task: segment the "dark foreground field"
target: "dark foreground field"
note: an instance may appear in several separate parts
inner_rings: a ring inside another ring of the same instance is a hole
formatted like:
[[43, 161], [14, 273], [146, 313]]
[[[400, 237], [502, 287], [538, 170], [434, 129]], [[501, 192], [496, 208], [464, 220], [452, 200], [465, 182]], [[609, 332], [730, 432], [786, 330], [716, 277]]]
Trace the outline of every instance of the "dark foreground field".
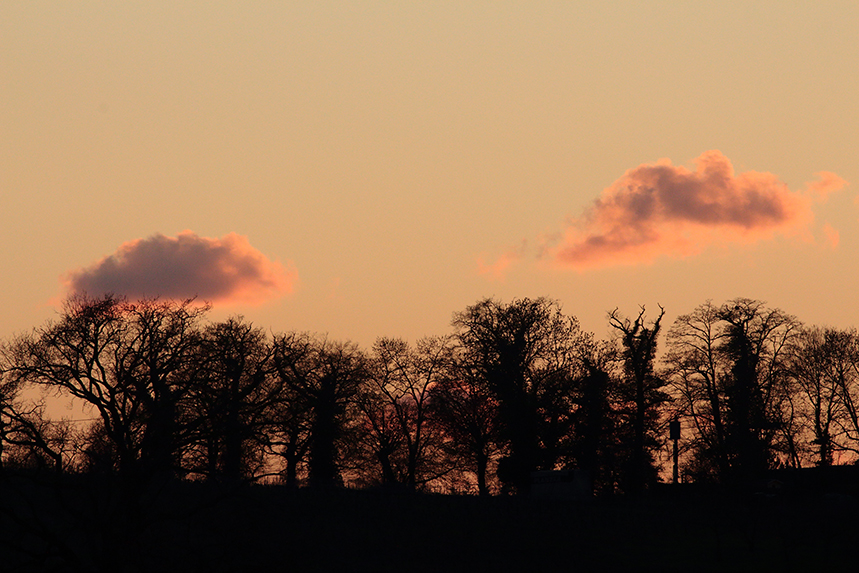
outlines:
[[219, 488], [194, 483], [171, 483], [135, 496], [123, 495], [111, 484], [76, 479], [58, 484], [5, 476], [0, 494], [0, 570], [279, 571], [855, 571], [859, 509], [854, 497], [842, 494], [798, 494], [723, 496], [713, 493], [665, 490], [640, 500], [602, 500], [583, 502], [409, 494], [377, 491], [292, 491], [274, 486]]

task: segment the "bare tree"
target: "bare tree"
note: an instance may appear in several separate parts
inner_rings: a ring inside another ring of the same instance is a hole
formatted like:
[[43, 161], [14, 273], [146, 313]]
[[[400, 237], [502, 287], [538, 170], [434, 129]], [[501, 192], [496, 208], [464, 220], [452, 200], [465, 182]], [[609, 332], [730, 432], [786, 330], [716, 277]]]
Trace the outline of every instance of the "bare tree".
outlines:
[[621, 477], [621, 452], [625, 447], [618, 428], [623, 404], [623, 393], [618, 391], [619, 382], [616, 374], [617, 352], [616, 345], [606, 341], [583, 346], [582, 358], [584, 370], [576, 385], [572, 416], [574, 431], [570, 452], [569, 466], [585, 470], [589, 476], [595, 492], [610, 494], [617, 491]]
[[265, 462], [263, 455], [274, 406], [279, 397], [280, 381], [275, 377], [272, 358], [273, 350], [264, 331], [246, 322], [240, 317], [233, 317], [225, 321], [208, 326], [201, 335], [195, 378], [185, 402], [185, 409], [188, 413], [191, 448], [188, 457], [192, 464], [191, 470], [213, 478], [221, 478], [232, 481], [251, 478], [264, 468]]
[[840, 365], [835, 362], [839, 359], [842, 338], [836, 330], [814, 327], [803, 329], [792, 345], [790, 359], [790, 373], [798, 389], [797, 396], [800, 405], [797, 417], [804, 422], [799, 430], [808, 429], [813, 436], [812, 441], [816, 451], [815, 463], [819, 466], [831, 466], [837, 444], [836, 439], [837, 419], [842, 408], [839, 398], [838, 370]]
[[335, 342], [305, 334], [292, 334], [276, 336], [274, 343], [274, 365], [285, 393], [295, 406], [307, 413], [307, 463], [309, 485], [326, 487], [342, 484], [341, 457], [345, 450], [350, 429], [354, 425], [357, 393], [367, 376], [366, 357], [354, 344]]
[[[507, 455], [498, 462], [498, 478], [519, 493], [528, 493], [530, 486], [530, 473], [538, 469], [553, 469], [558, 459], [559, 427], [568, 426], [569, 410], [566, 405], [572, 389], [574, 372], [579, 364], [575, 347], [589, 337], [581, 331], [575, 318], [564, 316], [558, 304], [545, 298], [516, 300], [507, 305], [487, 298], [454, 315], [453, 323], [463, 358], [485, 382], [498, 404], [498, 426], [500, 435], [507, 445]], [[557, 410], [559, 404], [563, 404], [564, 411]]]
[[[855, 329], [842, 330], [826, 329], [812, 329], [804, 339], [805, 345], [799, 344], [798, 366], [803, 366], [815, 359], [820, 366], [820, 399], [815, 401], [820, 403], [821, 416], [820, 431], [815, 430], [815, 440], [821, 442], [829, 442], [828, 451], [829, 455], [840, 450], [859, 454], [859, 335]], [[809, 386], [809, 390], [816, 398], [817, 392], [812, 382]], [[825, 423], [831, 411], [832, 419], [828, 428]], [[799, 375], [806, 374], [805, 379], [809, 373], [798, 369]], [[826, 438], [826, 430], [832, 433], [828, 441]], [[825, 444], [817, 443], [819, 448], [823, 448]]]
[[451, 359], [452, 347], [445, 338], [422, 338], [414, 348], [402, 339], [378, 339], [370, 357], [370, 374], [362, 392], [359, 404], [364, 420], [364, 440], [373, 460], [378, 464], [381, 484], [403, 484], [412, 489], [442, 477], [451, 470], [443, 451], [443, 439], [441, 428], [431, 420], [432, 389], [446, 378]]
[[282, 462], [281, 479], [288, 487], [297, 487], [301, 476], [306, 475], [307, 456], [310, 444], [310, 438], [312, 423], [312, 412], [306, 408], [301, 389], [285, 384], [280, 384], [278, 398], [273, 406], [271, 422], [267, 438], [267, 448], [275, 458], [279, 458]]
[[3, 466], [10, 466], [20, 468], [44, 469], [49, 468], [56, 473], [62, 473], [74, 459], [75, 437], [72, 424], [65, 420], [52, 420], [47, 417], [45, 399], [32, 401], [17, 401], [4, 407], [0, 419], [0, 439], [3, 445], [1, 453]]
[[694, 430], [691, 448], [694, 453], [693, 472], [700, 477], [716, 478], [727, 475], [729, 466], [728, 450], [726, 445], [725, 396], [722, 387], [723, 381], [723, 365], [719, 349], [725, 336], [719, 317], [719, 308], [707, 301], [688, 314], [679, 316], [668, 333], [667, 340], [668, 351], [664, 360], [669, 369], [668, 374], [678, 413]]
[[446, 438], [444, 444], [452, 461], [458, 470], [472, 476], [479, 495], [489, 495], [494, 489], [494, 475], [490, 475], [504, 450], [499, 435], [497, 401], [483, 379], [468, 362], [455, 355], [448, 371], [448, 375], [432, 388], [432, 422], [443, 431]]
[[695, 430], [692, 460], [688, 469], [699, 477], [744, 482], [775, 464], [779, 455], [785, 460], [795, 459], [795, 445], [785, 438], [787, 428], [793, 424], [791, 394], [787, 367], [789, 342], [797, 335], [800, 324], [795, 318], [778, 309], [769, 309], [761, 302], [739, 297], [717, 308], [708, 301], [689, 314], [678, 317], [668, 335], [668, 351], [665, 360], [679, 412]]
[[785, 434], [779, 431], [790, 423], [789, 394], [787, 363], [789, 343], [798, 332], [800, 324], [796, 319], [777, 309], [767, 309], [762, 302], [745, 299], [735, 299], [724, 306], [719, 316], [726, 325], [727, 337], [722, 351], [730, 364], [725, 390], [728, 399], [730, 431], [728, 438], [735, 455], [733, 469], [740, 480], [747, 480], [775, 464], [774, 455], [780, 451], [791, 459], [795, 459], [790, 443], [778, 442]]
[[135, 304], [109, 295], [99, 299], [76, 296], [66, 300], [61, 319], [17, 340], [7, 354], [10, 358], [6, 374], [23, 383], [35, 384], [77, 398], [96, 411], [111, 446], [115, 449], [118, 472], [127, 478], [146, 478], [157, 473], [170, 473], [175, 470], [177, 453], [182, 446], [178, 442], [178, 404], [187, 392], [190, 376], [188, 372], [199, 338], [199, 323], [208, 308], [194, 305], [189, 301], [181, 303], [145, 299]]
[[620, 335], [623, 376], [622, 390], [630, 407], [626, 416], [632, 429], [632, 441], [628, 459], [629, 468], [625, 472], [627, 485], [624, 489], [632, 493], [638, 493], [656, 481], [658, 472], [653, 459], [653, 452], [661, 443], [659, 434], [660, 406], [669, 399], [661, 389], [667, 383], [655, 373], [654, 366], [657, 346], [664, 310], [660, 305], [660, 313], [649, 326], [645, 321], [645, 309], [643, 305], [634, 321], [624, 317], [616, 310], [609, 312], [609, 323]]
[[[208, 308], [189, 301], [178, 302], [150, 299], [134, 302], [109, 295], [95, 299], [76, 295], [65, 302], [60, 319], [19, 338], [4, 350], [5, 378], [23, 386], [29, 385], [82, 402], [98, 419], [80, 436], [88, 440], [78, 444], [84, 457], [81, 465], [86, 469], [102, 469], [106, 473], [83, 482], [57, 479], [45, 492], [54, 495], [62, 506], [65, 490], [61, 484], [83, 483], [75, 494], [81, 502], [58, 507], [58, 522], [10, 507], [6, 515], [30, 529], [34, 536], [73, 557], [75, 553], [66, 525], [73, 522], [85, 530], [99, 548], [92, 554], [98, 568], [118, 570], [144, 557], [140, 539], [160, 518], [150, 509], [178, 468], [183, 432], [182, 402], [186, 396], [193, 374], [201, 320]], [[21, 427], [30, 423], [30, 436], [52, 437], [38, 426], [38, 410], [16, 418]], [[54, 443], [36, 444], [43, 453], [54, 449]], [[30, 496], [24, 503], [39, 503]]]

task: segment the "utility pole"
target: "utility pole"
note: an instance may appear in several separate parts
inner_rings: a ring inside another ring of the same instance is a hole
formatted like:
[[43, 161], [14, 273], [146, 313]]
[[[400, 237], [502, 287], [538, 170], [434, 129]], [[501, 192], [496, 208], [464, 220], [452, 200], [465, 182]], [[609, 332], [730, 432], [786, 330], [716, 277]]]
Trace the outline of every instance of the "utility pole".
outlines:
[[679, 484], [679, 449], [678, 444], [680, 437], [680, 421], [676, 418], [669, 423], [669, 435], [673, 442], [673, 484]]

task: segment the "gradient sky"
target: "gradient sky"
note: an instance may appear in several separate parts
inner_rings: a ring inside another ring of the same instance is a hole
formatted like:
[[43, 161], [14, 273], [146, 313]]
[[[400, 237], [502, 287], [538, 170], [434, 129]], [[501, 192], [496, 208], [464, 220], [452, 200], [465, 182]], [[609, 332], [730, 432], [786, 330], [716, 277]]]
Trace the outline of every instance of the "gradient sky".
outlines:
[[466, 2], [316, 1], [311, 2], [23, 1], [0, 2], [0, 336], [26, 331], [57, 315], [56, 303], [70, 291], [109, 289], [137, 294], [198, 295], [214, 302], [213, 320], [237, 313], [272, 331], [311, 330], [370, 346], [377, 336], [418, 337], [449, 332], [451, 315], [482, 298], [553, 297], [601, 338], [608, 334], [606, 312], [615, 308], [628, 315], [663, 304], [667, 323], [710, 298], [717, 303], [739, 296], [761, 299], [815, 325], [859, 326], [859, 71], [859, 2], [738, 1]]

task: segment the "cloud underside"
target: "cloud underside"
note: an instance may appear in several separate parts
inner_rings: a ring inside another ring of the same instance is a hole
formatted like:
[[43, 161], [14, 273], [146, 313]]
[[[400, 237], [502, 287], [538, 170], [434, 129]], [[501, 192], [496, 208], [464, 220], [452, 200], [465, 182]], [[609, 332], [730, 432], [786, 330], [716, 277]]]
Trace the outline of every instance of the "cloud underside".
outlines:
[[696, 159], [694, 172], [665, 160], [631, 169], [604, 191], [584, 216], [570, 222], [560, 242], [546, 249], [559, 265], [580, 269], [649, 262], [661, 256], [684, 257], [698, 253], [707, 246], [720, 243], [747, 243], [770, 238], [776, 235], [807, 235], [814, 217], [811, 205], [847, 184], [839, 176], [826, 172], [818, 173], [819, 181], [813, 182], [802, 192], [793, 192], [773, 174], [753, 171], [736, 174], [729, 160], [716, 149], [704, 153]]
[[109, 293], [126, 296], [132, 299], [151, 297], [182, 299], [196, 298], [213, 303], [228, 304], [260, 304], [291, 292], [296, 280], [296, 272], [270, 260], [250, 245], [246, 237], [233, 233], [220, 238], [201, 237], [190, 231], [185, 231], [173, 237], [157, 234], [147, 238], [130, 241], [120, 246], [117, 251], [88, 267], [69, 272], [63, 280], [70, 293], [84, 293], [93, 296]]

